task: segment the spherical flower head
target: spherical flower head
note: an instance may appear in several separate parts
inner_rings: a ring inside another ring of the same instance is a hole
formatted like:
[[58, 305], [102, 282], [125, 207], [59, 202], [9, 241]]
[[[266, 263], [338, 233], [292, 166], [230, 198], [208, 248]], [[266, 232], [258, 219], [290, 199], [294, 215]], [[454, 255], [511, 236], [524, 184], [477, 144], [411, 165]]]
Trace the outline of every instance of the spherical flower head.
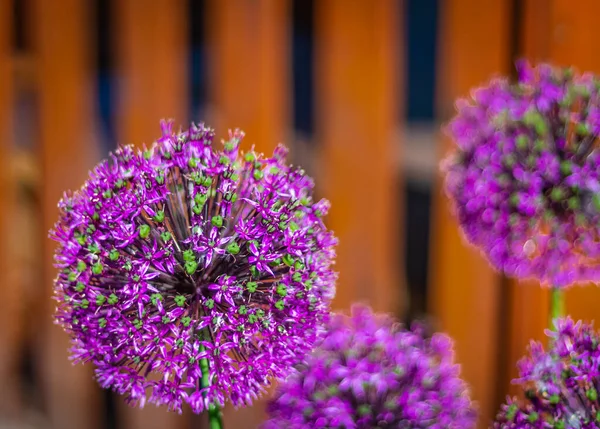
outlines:
[[437, 334], [425, 339], [422, 329], [405, 330], [389, 317], [374, 314], [366, 306], [353, 306], [351, 316], [333, 315], [325, 333], [316, 349], [286, 380], [277, 390], [275, 398], [269, 405], [270, 420], [265, 424], [265, 429], [296, 429], [331, 428], [350, 429], [393, 428], [472, 428], [475, 422], [475, 413], [464, 382], [459, 377], [459, 367], [453, 363], [452, 341], [444, 335]]
[[519, 78], [515, 85], [504, 79], [494, 79], [486, 86], [472, 92], [471, 98], [457, 101], [458, 112], [448, 126], [448, 132], [458, 148], [443, 164], [446, 190], [466, 239], [482, 251], [494, 267], [510, 276], [520, 278], [536, 278], [545, 284], [560, 287], [580, 282], [600, 280], [600, 155], [596, 141], [600, 130], [600, 79], [588, 74], [578, 76], [568, 69], [560, 69], [545, 65], [534, 67], [518, 62]]
[[59, 243], [55, 259], [60, 272], [55, 283], [55, 295], [60, 303], [55, 316], [72, 338], [74, 361], [93, 361], [100, 384], [127, 396], [129, 401], [142, 405], [147, 401], [179, 411], [185, 402], [198, 414], [212, 404], [229, 400], [235, 405], [249, 404], [264, 388], [272, 377], [281, 377], [312, 348], [326, 316], [334, 291], [335, 273], [331, 270], [336, 240], [322, 222], [330, 204], [325, 200], [315, 201], [312, 196], [313, 181], [301, 170], [285, 164], [286, 149], [279, 145], [270, 159], [251, 151], [241, 155], [238, 149], [244, 133], [235, 130], [219, 151], [213, 148], [213, 130], [194, 124], [186, 132], [172, 133], [172, 123], [162, 123], [162, 137], [149, 148], [137, 152], [132, 146], [121, 147], [105, 161], [97, 165], [80, 191], [66, 195], [59, 205], [61, 216], [50, 236]]
[[555, 320], [556, 331], [545, 331], [550, 338], [547, 352], [539, 342], [531, 342], [529, 355], [519, 362], [520, 377], [513, 382], [523, 387], [526, 400], [509, 399], [498, 415], [493, 427], [499, 429], [523, 428], [574, 429], [600, 429], [600, 403], [599, 399], [600, 379], [600, 335], [590, 325], [580, 322], [575, 323], [569, 318]]

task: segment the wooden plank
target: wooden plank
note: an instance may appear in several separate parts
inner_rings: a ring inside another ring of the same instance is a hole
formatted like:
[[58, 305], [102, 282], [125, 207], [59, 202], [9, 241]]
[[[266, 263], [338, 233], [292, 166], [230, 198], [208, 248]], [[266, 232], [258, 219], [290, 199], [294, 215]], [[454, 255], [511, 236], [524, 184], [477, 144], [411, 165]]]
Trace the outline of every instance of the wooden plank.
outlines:
[[[507, 279], [505, 284], [508, 289], [508, 304], [505, 333], [505, 360], [502, 364], [503, 368], [504, 379], [500, 381], [501, 390], [507, 394], [514, 395], [522, 395], [522, 390], [519, 386], [511, 384], [511, 380], [518, 376], [517, 362], [527, 353], [527, 347], [532, 339], [545, 340], [544, 331], [548, 326], [549, 296], [549, 289], [540, 286], [539, 282], [533, 281], [520, 281], [513, 279]], [[526, 58], [533, 63], [547, 60], [550, 54], [552, 34], [551, 19], [553, 12], [552, 7], [546, 7], [547, 3], [542, 0], [527, 0], [520, 4], [522, 17], [521, 27], [516, 30], [520, 32], [520, 37], [517, 56]]]
[[[230, 0], [225, 2], [220, 0], [206, 0], [206, 11], [208, 79], [207, 87], [208, 91], [207, 122], [216, 129], [217, 137], [226, 138], [228, 129], [241, 128], [246, 134], [244, 148], [254, 145], [257, 151], [268, 154], [280, 143], [285, 143], [289, 148], [291, 77], [290, 73], [291, 51], [291, 2], [287, 0]], [[258, 427], [265, 418], [264, 407], [267, 399], [261, 399], [251, 407], [237, 409], [227, 406], [224, 411], [224, 426], [229, 427]]]
[[112, 42], [117, 55], [118, 83], [119, 97], [116, 116], [118, 126], [120, 143], [151, 144], [160, 134], [159, 123], [161, 119], [173, 118], [178, 126], [188, 127], [188, 114], [187, 67], [188, 63], [187, 36], [187, 2], [183, 0], [158, 0], [149, 2], [144, 0], [115, 1], [111, 5], [116, 28]]
[[[439, 328], [453, 337], [458, 361], [462, 366], [462, 374], [471, 387], [473, 398], [478, 401], [480, 414], [479, 427], [486, 427], [496, 412], [497, 402], [495, 387], [498, 367], [499, 309], [501, 293], [499, 277], [490, 267], [477, 250], [466, 244], [461, 235], [446, 198], [441, 191], [440, 182], [437, 187], [433, 210], [433, 218], [431, 248], [431, 263], [430, 304], [432, 312], [439, 322]], [[456, 98], [467, 96], [471, 88], [485, 83], [495, 74], [508, 72], [510, 55], [509, 51], [510, 3], [503, 0], [481, 2], [477, 0], [451, 0], [440, 3], [440, 62], [438, 78], [440, 119], [447, 120], [454, 112], [453, 104]], [[449, 140], [441, 139], [441, 152], [445, 155], [449, 147]]]
[[0, 282], [2, 293], [2, 299], [0, 303], [0, 380], [5, 380], [4, 384], [0, 391], [0, 416], [11, 421], [16, 420], [20, 410], [20, 401], [16, 373], [19, 363], [19, 339], [21, 332], [21, 327], [15, 321], [19, 320], [21, 299], [19, 288], [19, 284], [14, 277], [13, 263], [14, 259], [10, 248], [12, 235], [10, 223], [14, 215], [14, 183], [11, 171], [10, 157], [12, 153], [13, 87], [13, 74], [11, 68], [11, 59], [12, 47], [10, 42], [13, 28], [12, 1], [5, 1], [0, 3], [0, 208], [0, 238]]
[[[600, 50], [594, 42], [594, 16], [600, 13], [600, 4], [594, 1], [583, 1], [574, 9], [564, 0], [553, 1], [550, 6], [542, 0], [528, 0], [523, 4], [522, 55], [535, 63], [542, 61], [564, 66], [574, 66], [580, 71], [600, 72], [600, 59], [597, 54]], [[516, 361], [525, 354], [526, 347], [531, 339], [546, 340], [543, 332], [548, 323], [549, 290], [540, 288], [536, 282], [526, 282], [522, 285], [514, 281], [511, 284], [512, 297], [511, 302], [511, 324], [508, 330], [511, 340], [507, 356], [510, 378], [517, 377]], [[600, 289], [590, 284], [588, 287], [576, 287], [569, 289], [565, 296], [567, 313], [577, 319], [594, 320], [597, 316], [597, 303], [600, 299]], [[509, 385], [506, 379], [505, 384], [511, 394], [518, 394], [518, 387]]]
[[246, 132], [246, 145], [255, 144], [258, 151], [267, 153], [272, 151], [279, 142], [289, 142], [290, 104], [291, 85], [290, 80], [291, 47], [290, 0], [230, 0], [225, 2], [220, 0], [207, 0], [207, 47], [209, 55], [208, 88], [210, 122], [216, 128], [217, 136], [227, 136], [227, 129], [240, 128]]
[[[577, 8], [570, 8], [566, 0], [555, 0], [553, 4], [550, 27], [551, 42], [549, 58], [552, 62], [563, 65], [571, 65], [581, 72], [589, 71], [600, 74], [600, 48], [595, 41], [595, 22], [594, 17], [600, 15], [600, 3], [592, 0], [583, 0], [577, 4]], [[569, 289], [565, 296], [567, 313], [576, 319], [582, 319], [588, 321], [596, 320], [597, 327], [599, 318], [598, 305], [600, 301], [600, 288], [596, 285], [591, 284], [585, 287], [576, 287]]]
[[318, 171], [322, 172], [321, 188], [333, 205], [327, 221], [340, 240], [336, 269], [340, 272], [335, 307], [347, 309], [352, 302], [361, 300], [369, 302], [376, 310], [400, 312], [399, 294], [402, 289], [398, 271], [402, 257], [399, 250], [399, 230], [402, 220], [397, 209], [400, 192], [396, 132], [399, 126], [399, 59], [402, 55], [400, 2], [392, 0], [369, 2], [354, 0], [315, 1], [315, 63], [316, 133], [323, 153]]
[[[30, 26], [33, 36], [39, 74], [39, 126], [40, 158], [42, 170], [42, 195], [43, 231], [48, 231], [57, 219], [57, 203], [66, 189], [78, 189], [86, 178], [88, 170], [97, 158], [97, 153], [92, 126], [93, 87], [94, 83], [91, 67], [93, 41], [92, 37], [89, 2], [85, 0], [65, 0], [60, 3], [36, 0], [31, 3], [32, 21]], [[36, 354], [42, 376], [44, 401], [51, 427], [65, 429], [98, 428], [100, 421], [98, 402], [98, 388], [92, 379], [91, 367], [87, 366], [73, 366], [67, 354], [67, 337], [59, 327], [52, 325], [50, 316], [56, 304], [50, 298], [51, 284], [57, 273], [52, 265], [55, 246], [43, 233], [40, 244], [44, 250], [44, 312], [38, 318], [38, 331], [41, 348]]]
[[[142, 0], [113, 1], [112, 8], [113, 18], [116, 25], [115, 37], [112, 41], [117, 56], [118, 84], [118, 103], [116, 107], [116, 120], [119, 142], [124, 144], [133, 143], [139, 147], [144, 143], [149, 145], [160, 136], [160, 120], [164, 118], [174, 118], [177, 127], [188, 127], [187, 54], [186, 38], [187, 34], [186, 0], [158, 0], [149, 2]], [[152, 404], [146, 405], [143, 409], [130, 407], [118, 398], [118, 412], [122, 426], [130, 429], [160, 429], [165, 428], [184, 429], [189, 427], [189, 414], [182, 416], [167, 411], [165, 407], [157, 407]]]

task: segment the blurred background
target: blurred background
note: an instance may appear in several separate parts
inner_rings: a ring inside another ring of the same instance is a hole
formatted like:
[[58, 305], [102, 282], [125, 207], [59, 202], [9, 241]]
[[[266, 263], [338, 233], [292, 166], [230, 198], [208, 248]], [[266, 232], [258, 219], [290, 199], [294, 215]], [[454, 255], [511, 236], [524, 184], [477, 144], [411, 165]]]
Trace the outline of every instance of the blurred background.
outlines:
[[[340, 239], [337, 270], [341, 272], [335, 308], [346, 311], [353, 301], [369, 302], [376, 310], [390, 312], [406, 322], [423, 318], [455, 338], [457, 359], [480, 407], [480, 428], [486, 427], [506, 395], [516, 393], [509, 382], [530, 338], [541, 338], [547, 322], [548, 293], [534, 284], [516, 284], [492, 272], [477, 252], [464, 244], [439, 186], [438, 160], [450, 147], [439, 128], [452, 114], [454, 99], [499, 73], [514, 75], [514, 60], [522, 56], [600, 72], [600, 45], [595, 34], [600, 1], [529, 0], [0, 0], [0, 367], [0, 428], [103, 429], [204, 428], [204, 416], [176, 415], [154, 407], [142, 410], [127, 408], [120, 398], [97, 388], [88, 366], [73, 367], [67, 357], [68, 340], [52, 322], [51, 284], [55, 274], [52, 264], [53, 245], [46, 234], [56, 219], [56, 204], [64, 190], [79, 188], [91, 166], [120, 143], [149, 144], [159, 136], [159, 119], [172, 118], [185, 127], [190, 120], [205, 121], [225, 137], [228, 128], [240, 127], [246, 131], [246, 145], [268, 152], [280, 141], [290, 146], [294, 163], [303, 165], [317, 180], [317, 192], [333, 201], [328, 223]], [[600, 298], [597, 287], [572, 289], [567, 295], [568, 311], [577, 318], [595, 319]], [[226, 428], [254, 428], [264, 419], [264, 399], [250, 409], [225, 409]]]

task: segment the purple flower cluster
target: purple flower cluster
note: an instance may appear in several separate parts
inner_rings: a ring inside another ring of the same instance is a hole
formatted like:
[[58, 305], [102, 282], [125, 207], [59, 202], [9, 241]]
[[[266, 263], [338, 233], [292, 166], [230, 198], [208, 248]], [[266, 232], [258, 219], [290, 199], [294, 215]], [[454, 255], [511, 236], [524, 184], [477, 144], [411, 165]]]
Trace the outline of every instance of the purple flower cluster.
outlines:
[[95, 168], [81, 190], [65, 196], [59, 205], [61, 216], [50, 236], [59, 243], [55, 259], [60, 272], [54, 286], [58, 305], [56, 317], [72, 337], [74, 361], [93, 361], [100, 385], [126, 395], [129, 401], [143, 406], [147, 401], [179, 411], [185, 402], [197, 413], [214, 403], [222, 405], [228, 399], [235, 405], [248, 404], [262, 391], [272, 377], [281, 377], [312, 348], [333, 298], [336, 275], [331, 269], [336, 240], [322, 222], [330, 204], [312, 199], [313, 181], [300, 169], [293, 169], [285, 163], [286, 149], [280, 145], [269, 159], [252, 151], [242, 154], [237, 151], [244, 133], [235, 130], [220, 152], [212, 148], [214, 131], [201, 125], [192, 125], [186, 132], [172, 133], [172, 123], [162, 123], [162, 137], [150, 147], [138, 152], [129, 146], [122, 147]]
[[519, 362], [520, 378], [513, 381], [522, 386], [525, 392], [526, 401], [520, 402], [515, 399], [509, 399], [500, 412], [493, 427], [499, 429], [521, 428], [552, 429], [600, 429], [600, 403], [599, 399], [600, 385], [600, 334], [594, 331], [593, 326], [580, 322], [574, 323], [571, 318], [555, 320], [556, 331], [545, 331], [550, 338], [550, 348], [545, 352], [541, 343], [533, 342], [530, 346], [530, 355]]
[[448, 132], [459, 148], [444, 164], [446, 175], [445, 186], [467, 240], [480, 248], [495, 268], [517, 278], [536, 278], [555, 287], [566, 286], [577, 282], [600, 281], [600, 154], [596, 142], [600, 129], [600, 80], [591, 74], [576, 75], [571, 70], [542, 65], [532, 68], [526, 63], [518, 63], [519, 83], [512, 84], [505, 79], [494, 79], [486, 86], [473, 91], [470, 98], [457, 102], [458, 113], [448, 126]]
[[453, 363], [452, 343], [448, 337], [438, 334], [427, 340], [420, 329], [405, 331], [389, 317], [374, 315], [368, 307], [354, 306], [351, 317], [340, 315], [332, 316], [326, 333], [317, 348], [278, 389], [274, 401], [269, 404], [270, 420], [265, 424], [265, 429], [279, 429], [338, 428], [342, 429], [399, 428], [472, 428], [475, 422], [475, 413], [464, 382], [459, 377], [459, 367]]

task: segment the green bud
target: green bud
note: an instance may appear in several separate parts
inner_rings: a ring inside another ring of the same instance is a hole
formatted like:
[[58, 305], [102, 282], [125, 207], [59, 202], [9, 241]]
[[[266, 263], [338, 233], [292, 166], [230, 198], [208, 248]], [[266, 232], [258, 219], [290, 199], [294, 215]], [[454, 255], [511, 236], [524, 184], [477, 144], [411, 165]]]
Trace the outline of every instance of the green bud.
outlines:
[[219, 159], [219, 163], [222, 165], [229, 165], [230, 161], [230, 159], [226, 156], [222, 155]]
[[539, 417], [539, 415], [537, 412], [533, 411], [532, 411], [527, 418], [530, 423], [533, 423], [537, 421]]
[[212, 225], [219, 228], [223, 226], [223, 217], [219, 215], [215, 216], [213, 216], [211, 220]]
[[562, 174], [565, 176], [570, 175], [572, 172], [572, 163], [569, 161], [562, 161], [560, 165], [560, 169]]
[[292, 280], [295, 282], [301, 282], [302, 278], [302, 273], [299, 272], [295, 272], [292, 276]]
[[246, 289], [251, 293], [257, 292], [256, 291], [258, 286], [257, 282], [251, 281], [246, 283]]
[[118, 301], [118, 297], [113, 293], [111, 293], [108, 298], [108, 303], [111, 305], [115, 305]]
[[165, 215], [164, 211], [162, 210], [158, 211], [157, 211], [153, 219], [155, 220], [153, 221], [160, 223], [164, 221]]
[[238, 312], [240, 315], [244, 315], [247, 314], [248, 311], [246, 306], [245, 305], [241, 305], [238, 310]]
[[210, 309], [213, 309], [215, 304], [215, 303], [213, 299], [209, 299], [205, 302], [205, 306]]
[[150, 296], [152, 304], [156, 306], [158, 302], [158, 301], [162, 301], [163, 299], [162, 295], [158, 293], [155, 293]]
[[574, 211], [579, 209], [580, 207], [580, 203], [578, 198], [574, 196], [568, 199], [568, 205], [570, 209]]
[[80, 293], [85, 289], [85, 284], [80, 281], [78, 281], [76, 285], [75, 290]]
[[167, 324], [171, 322], [170, 318], [168, 317], [170, 316], [164, 315], [162, 317], [162, 322], [163, 324]]
[[282, 300], [280, 300], [275, 303], [275, 307], [280, 310], [283, 310], [285, 306], [284, 301]]
[[257, 169], [253, 171], [253, 178], [254, 176], [255, 180], [260, 180], [262, 179], [264, 175], [262, 171]]
[[87, 267], [86, 263], [84, 261], [80, 260], [79, 260], [77, 264], [77, 271], [80, 272], [84, 272]]
[[101, 318], [100, 320], [99, 318], [99, 324], [100, 328], [102, 328], [106, 327], [107, 323], [107, 320], [105, 318]]
[[516, 139], [516, 145], [518, 149], [523, 150], [527, 148], [529, 140], [527, 136], [523, 134], [520, 134]]
[[257, 268], [255, 267], [257, 266], [252, 265], [249, 269], [250, 272], [253, 277], [258, 277], [259, 273]]
[[508, 421], [512, 421], [516, 415], [518, 408], [516, 404], [511, 404], [508, 408], [506, 412], [506, 418]]
[[229, 243], [226, 250], [227, 250], [227, 252], [233, 255], [237, 255], [239, 253], [240, 249], [239, 245], [235, 242], [230, 242], [232, 243]]
[[586, 395], [589, 400], [592, 401], [596, 401], [598, 397], [598, 395], [596, 389], [593, 387], [592, 387], [586, 391]]
[[208, 198], [208, 197], [206, 194], [202, 193], [197, 193], [194, 197], [194, 201], [198, 206], [202, 206], [207, 202]]
[[586, 123], [578, 123], [575, 128], [576, 133], [581, 136], [588, 136], [590, 133], [590, 129]]
[[366, 416], [371, 414], [371, 409], [370, 405], [366, 404], [362, 404], [358, 406], [357, 411], [360, 416]]
[[119, 258], [119, 251], [116, 249], [112, 249], [109, 253], [109, 259], [112, 261], [117, 261]]
[[277, 294], [283, 297], [287, 296], [287, 287], [283, 284], [279, 284], [276, 289]]
[[98, 275], [102, 274], [103, 270], [103, 266], [99, 261], [92, 266], [92, 273]]
[[186, 316], [181, 319], [181, 323], [182, 323], [184, 327], [188, 327], [190, 324], [192, 319], [188, 316]]
[[292, 267], [290, 266], [292, 266], [294, 262], [294, 258], [289, 254], [287, 254], [282, 257], [282, 260], [285, 265]]
[[181, 295], [176, 295], [174, 299], [175, 302], [179, 307], [183, 307], [185, 303], [186, 299], [185, 296]]
[[196, 272], [198, 265], [199, 264], [195, 261], [188, 261], [184, 263], [185, 267], [185, 270], [188, 275], [192, 275]]
[[191, 168], [196, 168], [198, 164], [198, 160], [197, 159], [192, 157], [188, 161], [188, 166]]
[[99, 249], [98, 245], [96, 243], [92, 243], [92, 244], [88, 246], [88, 251], [93, 254], [98, 254], [100, 250]]
[[140, 225], [138, 229], [139, 231], [139, 236], [143, 239], [145, 239], [149, 237], [150, 233], [151, 230], [149, 225], [145, 224], [144, 225]]
[[100, 306], [101, 305], [106, 301], [106, 297], [104, 295], [100, 294], [96, 296], [96, 304]]
[[187, 262], [194, 261], [195, 259], [195, 255], [193, 250], [191, 249], [186, 249], [182, 254], [183, 259]]
[[562, 200], [564, 198], [565, 194], [562, 188], [556, 187], [554, 188], [553, 188], [551, 192], [550, 197], [554, 202], [558, 202]]

